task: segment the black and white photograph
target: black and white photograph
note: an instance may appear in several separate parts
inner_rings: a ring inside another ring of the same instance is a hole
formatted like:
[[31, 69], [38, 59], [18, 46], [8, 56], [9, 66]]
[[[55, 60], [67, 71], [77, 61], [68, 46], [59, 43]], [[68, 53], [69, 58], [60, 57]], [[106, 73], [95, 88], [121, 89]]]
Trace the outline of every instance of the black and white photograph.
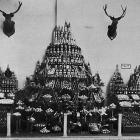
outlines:
[[35, 0], [0, 0], [0, 139], [5, 140], [31, 140], [33, 139], [46, 140], [66, 139], [81, 140], [140, 140], [140, 20], [139, 16], [140, 10], [140, 0]]

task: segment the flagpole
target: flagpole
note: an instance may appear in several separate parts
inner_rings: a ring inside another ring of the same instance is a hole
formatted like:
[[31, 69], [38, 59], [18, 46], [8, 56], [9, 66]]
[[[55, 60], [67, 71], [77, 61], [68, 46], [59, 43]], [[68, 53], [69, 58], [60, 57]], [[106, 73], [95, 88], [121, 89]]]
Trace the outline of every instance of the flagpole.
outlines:
[[55, 0], [55, 26], [57, 26], [57, 0]]

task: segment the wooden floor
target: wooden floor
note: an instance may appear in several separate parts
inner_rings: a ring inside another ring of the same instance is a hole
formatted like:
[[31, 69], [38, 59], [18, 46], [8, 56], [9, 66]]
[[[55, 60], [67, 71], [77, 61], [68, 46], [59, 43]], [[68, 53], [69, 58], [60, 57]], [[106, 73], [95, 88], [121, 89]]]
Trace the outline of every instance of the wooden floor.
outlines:
[[0, 140], [64, 140], [62, 139], [66, 140], [64, 139], [69, 140], [140, 140], [140, 136], [124, 136], [120, 137], [116, 136], [87, 136], [89, 137], [85, 136], [70, 136], [66, 137], [1, 137]]

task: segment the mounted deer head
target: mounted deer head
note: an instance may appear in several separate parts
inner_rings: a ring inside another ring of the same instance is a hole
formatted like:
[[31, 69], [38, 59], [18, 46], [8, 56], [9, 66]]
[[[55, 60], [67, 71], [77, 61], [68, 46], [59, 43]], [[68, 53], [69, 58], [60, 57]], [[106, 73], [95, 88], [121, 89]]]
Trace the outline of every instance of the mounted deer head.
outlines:
[[5, 19], [3, 23], [3, 32], [9, 37], [15, 33], [15, 22], [10, 19], [15, 16], [13, 15], [18, 12], [22, 4], [23, 3], [19, 1], [19, 5], [16, 11], [12, 12], [13, 13], [8, 14], [1, 10], [0, 9], [0, 13], [1, 11]]
[[125, 7], [125, 9], [121, 6], [123, 12], [121, 16], [117, 18], [113, 17], [108, 14], [106, 10], [107, 8], [107, 3], [104, 8], [103, 6], [103, 10], [104, 9], [106, 15], [112, 20], [112, 24], [108, 26], [108, 34], [107, 32], [108, 37], [112, 40], [116, 37], [117, 33], [117, 25], [119, 20], [125, 16], [127, 7]]

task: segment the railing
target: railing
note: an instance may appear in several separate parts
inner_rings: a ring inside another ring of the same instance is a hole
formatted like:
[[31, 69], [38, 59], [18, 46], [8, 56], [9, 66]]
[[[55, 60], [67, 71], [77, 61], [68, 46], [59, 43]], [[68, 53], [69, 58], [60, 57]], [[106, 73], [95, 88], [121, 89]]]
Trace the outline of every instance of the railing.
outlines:
[[[68, 113], [64, 113], [63, 116], [63, 136], [66, 137], [68, 136], [68, 118], [69, 114]], [[7, 113], [7, 137], [10, 137], [11, 135], [11, 120], [12, 114], [11, 113]], [[122, 135], [122, 114], [118, 114], [118, 135], [117, 136], [121, 137]], [[18, 130], [16, 127], [16, 131], [18, 131]], [[17, 127], [19, 126], [15, 126]]]

